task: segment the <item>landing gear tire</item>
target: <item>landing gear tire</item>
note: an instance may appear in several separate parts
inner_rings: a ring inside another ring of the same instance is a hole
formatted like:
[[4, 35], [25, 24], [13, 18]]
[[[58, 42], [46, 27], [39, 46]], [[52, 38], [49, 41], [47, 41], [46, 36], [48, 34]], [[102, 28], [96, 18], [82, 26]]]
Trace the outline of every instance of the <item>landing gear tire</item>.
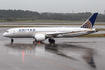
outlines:
[[49, 43], [54, 43], [55, 45], [55, 40], [53, 39], [49, 39]]
[[11, 40], [11, 44], [13, 44], [14, 40], [12, 38]]

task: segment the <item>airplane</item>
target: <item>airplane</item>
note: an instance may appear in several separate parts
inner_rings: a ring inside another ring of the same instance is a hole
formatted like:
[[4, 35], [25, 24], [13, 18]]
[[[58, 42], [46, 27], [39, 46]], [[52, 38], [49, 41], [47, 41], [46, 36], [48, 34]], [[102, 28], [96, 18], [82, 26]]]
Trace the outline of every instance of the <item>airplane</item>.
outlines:
[[11, 43], [15, 42], [14, 41], [13, 38], [34, 38], [35, 40], [35, 42], [41, 42], [47, 39], [48, 39], [48, 42], [51, 43], [55, 43], [54, 37], [55, 38], [63, 38], [76, 37], [89, 34], [96, 32], [98, 31], [94, 28], [93, 27], [98, 14], [99, 13], [95, 13], [93, 14], [79, 27], [29, 27], [21, 28], [23, 27], [19, 28], [13, 28], [8, 30], [4, 33], [3, 34], [4, 38], [5, 37], [11, 38]]

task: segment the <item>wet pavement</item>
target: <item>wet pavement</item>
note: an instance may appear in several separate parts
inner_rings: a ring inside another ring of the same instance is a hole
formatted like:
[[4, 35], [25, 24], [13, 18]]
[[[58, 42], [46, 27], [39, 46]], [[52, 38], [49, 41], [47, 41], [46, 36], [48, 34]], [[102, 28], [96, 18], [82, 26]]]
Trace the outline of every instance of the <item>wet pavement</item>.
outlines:
[[56, 42], [55, 44], [49, 44], [47, 40], [46, 40], [42, 43], [33, 44], [34, 39], [24, 39], [18, 38], [20, 39], [13, 39], [16, 41], [12, 44], [10, 44], [10, 39], [8, 38], [3, 37], [2, 34], [5, 30], [3, 32], [3, 29], [0, 33], [0, 70], [104, 70], [105, 68], [105, 38], [77, 38], [79, 37], [72, 38], [62, 38], [56, 39], [55, 38]]
[[[80, 21], [82, 22], [58, 22], [52, 23], [54, 22], [50, 23], [52, 22], [48, 23], [50, 22], [0, 22], [0, 26], [2, 27], [3, 26], [11, 27], [12, 26], [13, 27], [14, 26], [18, 27], [16, 26], [20, 27], [21, 25], [22, 27], [26, 26], [27, 27], [31, 26], [34, 27], [32, 26], [37, 27], [79, 27], [85, 22]], [[104, 29], [105, 27], [105, 25], [101, 25], [104, 24], [105, 24], [105, 22], [95, 22], [95, 24], [101, 24], [99, 25], [94, 25], [94, 28], [100, 29]], [[73, 25], [68, 25], [70, 24], [75, 24]], [[74, 25], [76, 24], [81, 24], [79, 25]], [[55, 24], [57, 25], [54, 25]], [[61, 25], [60, 26], [60, 24], [61, 24]], [[63, 25], [62, 26], [62, 24], [63, 24]]]

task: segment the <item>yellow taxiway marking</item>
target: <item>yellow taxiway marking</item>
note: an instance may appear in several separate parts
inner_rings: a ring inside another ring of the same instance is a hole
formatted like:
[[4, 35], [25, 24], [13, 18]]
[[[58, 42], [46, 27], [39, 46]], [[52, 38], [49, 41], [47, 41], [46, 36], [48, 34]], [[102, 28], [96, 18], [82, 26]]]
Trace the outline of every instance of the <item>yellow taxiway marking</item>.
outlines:
[[30, 51], [32, 48], [30, 46], [22, 45], [30, 48], [30, 49], [26, 51]]

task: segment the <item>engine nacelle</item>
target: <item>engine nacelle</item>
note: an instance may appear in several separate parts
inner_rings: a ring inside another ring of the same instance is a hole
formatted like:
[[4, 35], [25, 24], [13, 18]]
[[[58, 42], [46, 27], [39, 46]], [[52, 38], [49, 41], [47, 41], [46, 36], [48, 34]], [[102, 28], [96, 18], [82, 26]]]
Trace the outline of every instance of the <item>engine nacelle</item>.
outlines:
[[45, 35], [43, 34], [36, 34], [35, 36], [35, 40], [38, 41], [44, 41], [45, 39]]

